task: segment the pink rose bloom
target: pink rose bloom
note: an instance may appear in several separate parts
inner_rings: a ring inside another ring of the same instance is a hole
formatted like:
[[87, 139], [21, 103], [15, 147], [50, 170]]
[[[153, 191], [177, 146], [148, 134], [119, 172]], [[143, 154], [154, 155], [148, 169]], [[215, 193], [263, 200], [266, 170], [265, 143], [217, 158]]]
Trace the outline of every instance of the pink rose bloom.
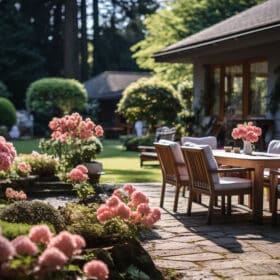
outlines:
[[116, 189], [115, 191], [114, 189], [113, 195], [116, 196], [122, 201], [124, 200], [126, 196], [124, 192], [120, 189]]
[[75, 238], [73, 238], [72, 234], [66, 231], [61, 231], [59, 234], [51, 239], [48, 245], [49, 248], [53, 248], [54, 247], [58, 249], [62, 252], [68, 257], [71, 258], [76, 248]]
[[76, 182], [80, 182], [87, 181], [88, 177], [88, 175], [82, 172], [81, 171], [80, 169], [76, 168], [75, 168], [71, 170], [69, 175], [71, 180]]
[[131, 202], [136, 206], [142, 203], [148, 203], [149, 201], [148, 197], [146, 195], [139, 191], [136, 191], [132, 193], [131, 198]]
[[68, 260], [68, 259], [63, 252], [62, 253], [59, 249], [52, 247], [54, 248], [47, 248], [41, 255], [38, 259], [38, 262], [40, 266], [45, 268], [49, 272], [61, 269], [66, 263]]
[[130, 196], [135, 190], [136, 192], [136, 188], [131, 184], [125, 184], [123, 187], [124, 190], [129, 193]]
[[96, 213], [97, 217], [97, 218], [99, 221], [100, 222], [104, 222], [108, 220], [113, 217], [113, 214], [111, 210], [107, 205], [103, 204], [104, 205], [101, 205], [98, 209]]
[[115, 195], [111, 196], [106, 202], [106, 205], [109, 207], [117, 207], [121, 202], [121, 200], [116, 196]]
[[24, 172], [31, 172], [31, 168], [30, 164], [22, 162], [23, 163], [19, 163], [18, 167], [19, 171]]
[[17, 254], [24, 255], [30, 255], [30, 256], [34, 255], [38, 252], [38, 248], [37, 247], [28, 237], [24, 236], [19, 236], [12, 240], [11, 242], [15, 249], [17, 253]]
[[123, 203], [122, 203], [118, 205], [116, 209], [116, 214], [122, 218], [124, 219], [128, 219], [130, 215], [131, 211], [129, 207]]
[[52, 234], [48, 226], [46, 225], [36, 225], [31, 228], [29, 232], [29, 238], [34, 242], [37, 244], [43, 243], [44, 244], [48, 244], [50, 241], [52, 237]]
[[82, 173], [87, 174], [88, 172], [88, 170], [86, 166], [82, 165], [78, 165], [77, 167], [76, 165], [76, 169], [79, 169]]
[[252, 142], [257, 142], [258, 141], [258, 137], [253, 131], [249, 131], [246, 136], [246, 140]]
[[89, 277], [94, 277], [98, 279], [99, 280], [104, 280], [108, 278], [109, 272], [107, 265], [101, 261], [95, 260], [91, 260], [93, 261], [88, 262], [84, 265], [83, 270], [86, 276]]
[[95, 128], [95, 132], [97, 137], [102, 137], [104, 135], [104, 131], [102, 127], [99, 125], [98, 124]]
[[258, 135], [256, 136], [261, 136], [262, 134], [262, 129], [258, 127], [254, 127], [254, 132]]
[[139, 213], [143, 215], [148, 215], [151, 211], [150, 206], [146, 203], [140, 203], [137, 207], [138, 214]]
[[135, 223], [140, 223], [142, 218], [142, 215], [136, 211], [131, 211], [130, 215], [130, 219], [132, 223], [137, 224]]
[[0, 235], [0, 263], [3, 262], [7, 261], [14, 256], [16, 252], [15, 249], [11, 243], [8, 239]]

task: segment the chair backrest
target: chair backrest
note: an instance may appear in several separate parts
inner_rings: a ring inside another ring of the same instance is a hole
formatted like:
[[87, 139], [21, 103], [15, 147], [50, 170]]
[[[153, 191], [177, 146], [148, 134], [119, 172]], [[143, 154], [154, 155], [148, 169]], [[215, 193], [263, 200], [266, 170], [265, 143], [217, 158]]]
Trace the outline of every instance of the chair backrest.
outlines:
[[176, 128], [174, 127], [171, 128], [167, 127], [161, 127], [156, 130], [156, 132], [155, 141], [157, 142], [161, 139], [169, 140], [174, 141], [176, 133]]
[[184, 136], [182, 137], [181, 138], [181, 143], [183, 146], [185, 142], [189, 142], [194, 143], [200, 145], [208, 145], [213, 149], [217, 149], [217, 138], [215, 136], [199, 137], [192, 137]]
[[185, 162], [186, 162], [190, 178], [190, 183], [192, 188], [200, 190], [211, 193], [214, 188], [214, 184], [219, 182], [219, 176], [215, 173], [214, 175], [208, 171], [213, 170], [217, 170], [218, 167], [211, 150], [210, 146], [206, 145], [202, 146], [183, 146], [181, 147]]
[[165, 140], [161, 140], [158, 142], [154, 143], [155, 148], [159, 159], [162, 171], [166, 177], [175, 179], [176, 175], [178, 180], [180, 175], [183, 176], [188, 176], [187, 167], [186, 167], [184, 159], [179, 144], [173, 141]]
[[272, 140], [271, 142], [270, 140], [267, 151], [269, 153], [275, 153], [280, 154], [280, 140]]

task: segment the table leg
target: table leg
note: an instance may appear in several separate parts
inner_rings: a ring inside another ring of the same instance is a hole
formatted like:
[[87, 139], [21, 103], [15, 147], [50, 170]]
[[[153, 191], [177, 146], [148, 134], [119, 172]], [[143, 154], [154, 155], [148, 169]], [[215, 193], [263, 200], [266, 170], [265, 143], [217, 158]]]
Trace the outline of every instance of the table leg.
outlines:
[[254, 223], [258, 224], [262, 224], [263, 220], [263, 175], [264, 167], [262, 166], [255, 166], [254, 182], [253, 195], [253, 219]]

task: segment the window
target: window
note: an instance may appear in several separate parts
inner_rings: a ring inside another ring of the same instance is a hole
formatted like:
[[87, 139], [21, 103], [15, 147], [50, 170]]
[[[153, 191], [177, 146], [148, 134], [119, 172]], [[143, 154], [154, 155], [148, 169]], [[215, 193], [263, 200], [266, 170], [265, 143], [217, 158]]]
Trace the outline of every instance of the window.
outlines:
[[230, 111], [233, 112], [236, 118], [248, 118], [248, 116], [256, 117], [264, 116], [266, 111], [267, 80], [268, 68], [267, 61], [246, 61], [241, 63], [220, 65], [212, 65], [212, 79], [214, 86], [215, 102], [212, 113], [218, 115], [220, 119], [224, 118], [226, 111]]

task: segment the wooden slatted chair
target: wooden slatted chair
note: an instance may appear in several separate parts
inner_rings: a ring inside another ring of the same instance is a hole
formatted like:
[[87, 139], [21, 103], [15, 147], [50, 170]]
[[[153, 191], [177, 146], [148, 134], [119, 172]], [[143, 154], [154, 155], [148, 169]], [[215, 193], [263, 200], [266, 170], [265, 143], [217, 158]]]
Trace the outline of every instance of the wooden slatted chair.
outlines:
[[270, 188], [271, 194], [271, 202], [272, 220], [272, 224], [275, 225], [277, 224], [277, 204], [278, 200], [280, 197], [280, 180], [279, 182], [280, 175], [280, 171], [279, 169], [277, 170], [271, 170], [270, 173], [270, 182], [271, 190]]
[[191, 216], [191, 210], [193, 198], [197, 194], [204, 194], [210, 196], [208, 212], [208, 224], [211, 224], [212, 218], [213, 206], [216, 196], [228, 196], [227, 212], [231, 213], [231, 195], [238, 195], [251, 194], [252, 190], [252, 180], [250, 179], [234, 177], [219, 177], [220, 172], [224, 173], [244, 171], [249, 172], [250, 176], [253, 176], [253, 170], [242, 168], [223, 168], [219, 169], [216, 161], [213, 155], [212, 150], [207, 144], [199, 147], [192, 147], [182, 146], [182, 150], [190, 178], [190, 191], [187, 214]]
[[162, 185], [160, 201], [160, 207], [163, 207], [166, 187], [166, 183], [175, 186], [175, 197], [174, 201], [173, 210], [176, 213], [177, 209], [180, 189], [183, 188], [183, 195], [185, 194], [185, 190], [189, 183], [189, 178], [188, 173], [179, 144], [172, 141], [162, 140], [159, 142], [154, 143], [155, 148], [157, 153], [160, 164], [162, 175]]
[[[264, 187], [267, 191], [267, 195], [269, 202], [269, 207], [270, 211], [272, 211], [273, 193], [271, 190], [270, 174], [270, 170], [269, 169], [265, 169], [264, 172]], [[280, 154], [280, 140], [273, 140], [269, 142], [267, 152], [268, 153]], [[278, 181], [280, 185], [280, 173], [278, 176]], [[279, 169], [280, 171], [280, 167], [279, 165]]]

